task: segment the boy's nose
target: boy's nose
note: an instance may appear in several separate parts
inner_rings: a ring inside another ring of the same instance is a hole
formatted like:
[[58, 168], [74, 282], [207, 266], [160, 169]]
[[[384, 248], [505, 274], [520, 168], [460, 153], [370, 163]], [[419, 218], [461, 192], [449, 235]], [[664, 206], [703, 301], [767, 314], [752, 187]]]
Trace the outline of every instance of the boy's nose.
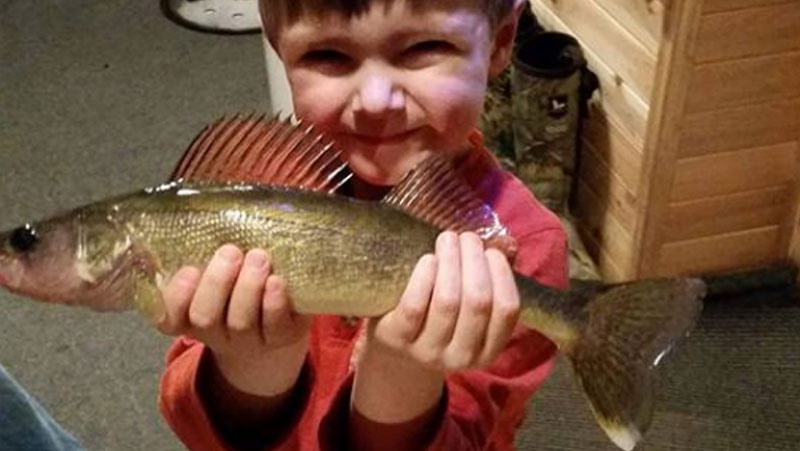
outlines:
[[378, 75], [372, 75], [365, 78], [360, 87], [353, 105], [355, 111], [372, 114], [380, 114], [402, 109], [405, 105], [405, 100], [403, 92], [395, 86], [389, 77]]

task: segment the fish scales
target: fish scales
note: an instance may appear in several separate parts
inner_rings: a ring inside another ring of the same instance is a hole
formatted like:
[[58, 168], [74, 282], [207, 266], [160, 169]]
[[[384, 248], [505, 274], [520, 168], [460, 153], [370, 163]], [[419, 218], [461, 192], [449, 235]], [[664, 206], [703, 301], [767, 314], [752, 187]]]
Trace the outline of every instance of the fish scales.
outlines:
[[[100, 219], [110, 217], [118, 225], [115, 240], [121, 243], [132, 242], [135, 251], [143, 252], [161, 276], [167, 278], [183, 265], [203, 266], [221, 245], [231, 243], [243, 249], [264, 248], [270, 253], [275, 273], [285, 277], [295, 309], [301, 312], [330, 313], [363, 316], [373, 316], [386, 312], [396, 303], [419, 257], [431, 251], [438, 231], [427, 224], [384, 205], [307, 192], [239, 186], [177, 185], [172, 189], [135, 195], [110, 202], [93, 214]], [[96, 244], [102, 249], [110, 239], [102, 238]]]

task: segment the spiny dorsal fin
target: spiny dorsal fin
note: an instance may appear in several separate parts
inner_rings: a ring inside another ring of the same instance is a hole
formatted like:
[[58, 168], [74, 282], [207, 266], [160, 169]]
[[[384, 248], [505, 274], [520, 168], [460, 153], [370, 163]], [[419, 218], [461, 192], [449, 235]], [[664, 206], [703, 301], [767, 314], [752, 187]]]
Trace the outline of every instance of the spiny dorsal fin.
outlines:
[[458, 176], [453, 169], [451, 162], [439, 154], [432, 154], [405, 176], [386, 196], [382, 201], [411, 215], [434, 225], [443, 230], [451, 230], [457, 232], [473, 231], [483, 239], [486, 245], [500, 250], [513, 260], [517, 247], [516, 242], [491, 207], [482, 201], [467, 183]]
[[321, 134], [315, 133], [312, 126], [303, 126], [301, 121], [294, 125], [288, 117], [282, 120], [276, 116], [270, 119], [252, 114], [222, 118], [202, 130], [193, 141], [178, 163], [171, 180], [254, 183], [279, 185], [294, 188], [333, 193], [351, 177], [351, 172], [340, 158], [341, 152], [333, 147]]

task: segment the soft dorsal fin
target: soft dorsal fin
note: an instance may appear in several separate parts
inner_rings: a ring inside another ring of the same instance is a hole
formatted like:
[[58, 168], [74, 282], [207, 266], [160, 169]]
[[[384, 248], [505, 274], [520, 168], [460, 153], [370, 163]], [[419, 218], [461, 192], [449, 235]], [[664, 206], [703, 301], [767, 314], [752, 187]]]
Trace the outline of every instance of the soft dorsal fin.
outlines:
[[386, 196], [382, 201], [411, 215], [434, 225], [443, 230], [451, 230], [457, 232], [473, 231], [477, 233], [487, 245], [501, 250], [513, 261], [517, 248], [516, 242], [490, 206], [483, 202], [468, 184], [457, 175], [450, 161], [440, 154], [432, 154], [407, 174]]
[[351, 177], [351, 173], [340, 157], [341, 153], [319, 133], [315, 133], [312, 126], [303, 126], [302, 121], [294, 125], [288, 117], [282, 120], [276, 116], [270, 119], [252, 114], [222, 118], [204, 128], [193, 141], [178, 163], [171, 179], [176, 180], [271, 184], [314, 191], [333, 193]]

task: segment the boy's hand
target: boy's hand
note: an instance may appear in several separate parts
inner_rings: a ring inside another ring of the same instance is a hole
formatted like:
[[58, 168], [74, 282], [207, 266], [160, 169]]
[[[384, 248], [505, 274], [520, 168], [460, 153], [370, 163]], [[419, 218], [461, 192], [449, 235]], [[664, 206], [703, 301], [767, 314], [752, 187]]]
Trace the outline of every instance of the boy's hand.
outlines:
[[437, 239], [435, 256], [428, 255], [421, 258], [397, 307], [386, 315], [371, 324], [368, 343], [393, 350], [431, 369], [447, 371], [488, 365], [502, 350], [511, 336], [519, 315], [520, 303], [512, 270], [505, 256], [495, 249], [484, 250], [482, 241], [476, 234], [444, 232]]
[[263, 396], [275, 395], [291, 387], [304, 361], [307, 350], [311, 317], [298, 315], [293, 312], [286, 294], [284, 279], [271, 274], [271, 264], [266, 251], [255, 249], [243, 256], [241, 251], [233, 245], [224, 245], [217, 251], [204, 272], [192, 267], [185, 267], [179, 270], [162, 290], [165, 306], [165, 315], [159, 324], [159, 330], [170, 335], [186, 334], [203, 342], [211, 349], [217, 367], [229, 382], [242, 391]]
[[517, 322], [520, 304], [513, 273], [504, 255], [495, 249], [484, 250], [483, 244], [477, 234], [444, 232], [437, 239], [435, 255], [426, 255], [419, 260], [397, 307], [379, 319], [370, 319], [365, 344], [358, 357], [351, 404], [358, 413], [351, 424], [351, 436], [370, 444], [370, 437], [374, 438], [375, 424], [405, 424], [423, 428], [432, 420], [442, 393], [445, 372], [487, 365], [494, 360], [507, 343]]

